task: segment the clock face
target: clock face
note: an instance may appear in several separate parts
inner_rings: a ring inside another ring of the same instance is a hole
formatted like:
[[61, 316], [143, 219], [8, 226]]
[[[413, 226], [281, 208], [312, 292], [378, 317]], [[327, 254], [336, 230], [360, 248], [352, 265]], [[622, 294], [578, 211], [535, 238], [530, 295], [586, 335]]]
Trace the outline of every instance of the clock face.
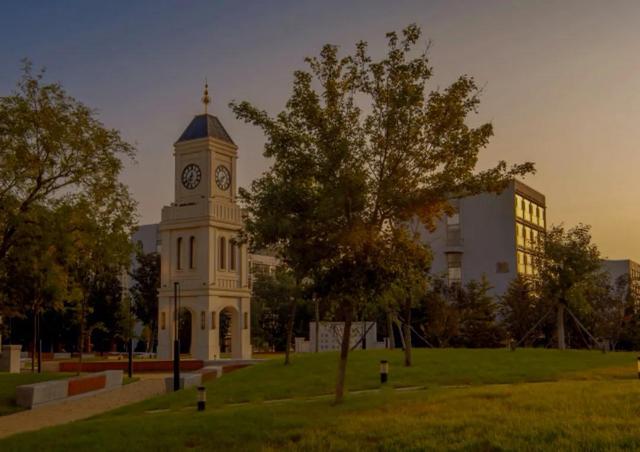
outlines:
[[198, 165], [194, 164], [189, 164], [183, 169], [181, 180], [184, 187], [191, 190], [196, 188], [199, 184], [201, 179], [201, 171]]
[[230, 186], [231, 182], [231, 176], [229, 170], [225, 166], [221, 165], [216, 168], [215, 176], [216, 178], [216, 183], [219, 189], [223, 190], [227, 190]]

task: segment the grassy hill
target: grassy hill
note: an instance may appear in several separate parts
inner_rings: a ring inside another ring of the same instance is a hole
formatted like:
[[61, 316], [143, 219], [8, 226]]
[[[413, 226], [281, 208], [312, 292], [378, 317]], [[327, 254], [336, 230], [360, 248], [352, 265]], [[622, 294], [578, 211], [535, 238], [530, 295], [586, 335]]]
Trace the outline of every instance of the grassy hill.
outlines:
[[[356, 351], [350, 358], [348, 380], [349, 395], [345, 404], [336, 407], [331, 404], [337, 357], [333, 352], [295, 356], [292, 366], [284, 366], [277, 359], [235, 372], [207, 384], [208, 408], [203, 414], [195, 411], [196, 392], [187, 390], [159, 397], [84, 421], [0, 440], [0, 450], [34, 450], [46, 444], [48, 450], [179, 450], [187, 448], [206, 450], [395, 450], [416, 449], [486, 450], [629, 449], [640, 448], [640, 381], [636, 378], [636, 354], [541, 350], [415, 350], [415, 367], [403, 368], [401, 351]], [[390, 360], [390, 382], [380, 390], [378, 364], [381, 359]]]

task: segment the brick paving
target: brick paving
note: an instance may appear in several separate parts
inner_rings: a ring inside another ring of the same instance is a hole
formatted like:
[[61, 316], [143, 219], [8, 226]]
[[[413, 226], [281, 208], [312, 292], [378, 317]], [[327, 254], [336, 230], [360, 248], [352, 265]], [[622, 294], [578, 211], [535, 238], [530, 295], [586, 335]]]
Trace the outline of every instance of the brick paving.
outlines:
[[36, 430], [87, 418], [126, 405], [138, 402], [165, 392], [164, 381], [159, 374], [153, 376], [145, 376], [140, 380], [110, 391], [71, 400], [62, 401], [9, 415], [0, 417], [0, 439], [18, 433]]

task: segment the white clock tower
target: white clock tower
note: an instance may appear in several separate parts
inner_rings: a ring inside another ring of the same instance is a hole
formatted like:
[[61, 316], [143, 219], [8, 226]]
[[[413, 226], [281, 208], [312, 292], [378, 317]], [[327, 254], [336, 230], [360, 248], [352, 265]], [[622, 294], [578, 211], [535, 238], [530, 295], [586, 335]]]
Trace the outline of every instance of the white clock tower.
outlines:
[[[250, 298], [248, 256], [246, 245], [237, 243], [237, 238], [242, 226], [241, 210], [236, 203], [236, 164], [238, 148], [217, 118], [207, 113], [209, 97], [205, 84], [205, 113], [194, 118], [174, 145], [175, 169], [175, 202], [163, 208], [160, 226], [161, 248], [161, 287], [159, 292], [158, 333], [158, 359], [172, 359], [176, 316], [174, 292], [178, 290], [181, 350], [197, 359], [208, 360], [221, 358], [221, 341], [225, 342], [232, 358], [251, 358], [250, 331]], [[222, 326], [226, 334], [221, 337]]]

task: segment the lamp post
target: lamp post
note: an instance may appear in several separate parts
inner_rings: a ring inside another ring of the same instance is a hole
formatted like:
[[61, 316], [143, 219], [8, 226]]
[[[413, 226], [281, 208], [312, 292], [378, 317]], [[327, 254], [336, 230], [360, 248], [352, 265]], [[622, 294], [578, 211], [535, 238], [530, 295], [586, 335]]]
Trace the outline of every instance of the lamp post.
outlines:
[[179, 282], [174, 282], [174, 314], [175, 333], [174, 342], [173, 365], [173, 371], [174, 375], [173, 382], [173, 390], [177, 392], [180, 388], [180, 347], [179, 334], [179, 305], [178, 298], [179, 286]]

